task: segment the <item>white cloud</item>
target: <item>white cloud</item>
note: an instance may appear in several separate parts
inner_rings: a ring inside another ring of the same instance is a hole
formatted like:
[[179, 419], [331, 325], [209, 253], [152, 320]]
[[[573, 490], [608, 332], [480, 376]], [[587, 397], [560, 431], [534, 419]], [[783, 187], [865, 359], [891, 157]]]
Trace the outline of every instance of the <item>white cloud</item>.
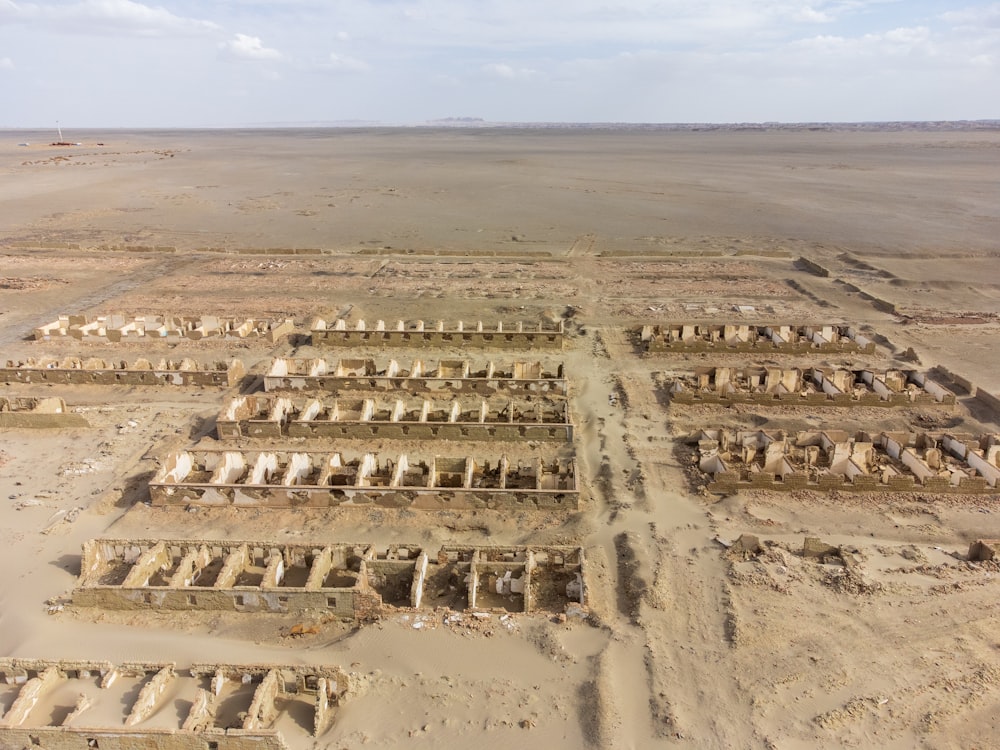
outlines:
[[920, 44], [927, 41], [930, 36], [930, 30], [924, 26], [917, 27], [902, 27], [893, 29], [884, 33], [881, 38], [890, 43], [910, 46]]
[[237, 33], [233, 39], [220, 43], [219, 47], [227, 56], [238, 59], [262, 61], [276, 61], [284, 59], [282, 53], [276, 49], [264, 47], [262, 41], [259, 37]]
[[535, 70], [523, 67], [516, 67], [503, 63], [493, 63], [482, 66], [482, 71], [494, 77], [509, 80], [529, 78], [537, 74]]
[[1000, 28], [1000, 3], [993, 3], [989, 5], [968, 7], [960, 10], [946, 12], [941, 15], [942, 20], [963, 29], [978, 28], [991, 28], [996, 29]]
[[830, 23], [835, 19], [827, 12], [817, 10], [810, 6], [805, 6], [794, 12], [792, 16], [794, 20], [810, 23]]
[[183, 36], [210, 33], [219, 29], [218, 25], [210, 21], [179, 16], [161, 7], [153, 7], [130, 0], [86, 0], [66, 4], [18, 3], [11, 0], [0, 0], [0, 18], [9, 22], [23, 22], [34, 26], [39, 24], [65, 33], [82, 34], [125, 34], [147, 36]]
[[326, 70], [344, 73], [355, 73], [368, 71], [370, 67], [367, 63], [359, 59], [336, 53], [331, 53], [326, 60], [317, 67]]
[[15, 66], [14, 65], [13, 60], [9, 57], [0, 57], [0, 70], [13, 70]]

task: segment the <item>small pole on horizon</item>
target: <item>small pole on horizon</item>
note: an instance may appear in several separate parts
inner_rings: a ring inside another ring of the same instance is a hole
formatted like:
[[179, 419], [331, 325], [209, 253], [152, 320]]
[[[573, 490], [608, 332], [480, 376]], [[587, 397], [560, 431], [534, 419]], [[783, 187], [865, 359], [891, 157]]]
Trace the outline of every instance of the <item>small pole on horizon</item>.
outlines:
[[58, 139], [61, 143], [63, 141], [63, 137], [59, 123], [58, 119], [56, 122], [57, 125]]

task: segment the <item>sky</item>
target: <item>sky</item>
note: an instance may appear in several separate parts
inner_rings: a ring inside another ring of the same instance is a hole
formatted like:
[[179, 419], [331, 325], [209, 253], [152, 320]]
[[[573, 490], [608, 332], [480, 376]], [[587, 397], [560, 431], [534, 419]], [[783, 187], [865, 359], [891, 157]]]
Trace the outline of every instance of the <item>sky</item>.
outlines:
[[480, 118], [492, 122], [819, 122], [1000, 119], [1000, 2], [921, 0], [383, 0], [182, 0], [146, 3], [133, 0], [0, 0], [0, 127], [154, 127], [223, 127], [319, 124], [357, 121], [407, 125], [449, 118]]

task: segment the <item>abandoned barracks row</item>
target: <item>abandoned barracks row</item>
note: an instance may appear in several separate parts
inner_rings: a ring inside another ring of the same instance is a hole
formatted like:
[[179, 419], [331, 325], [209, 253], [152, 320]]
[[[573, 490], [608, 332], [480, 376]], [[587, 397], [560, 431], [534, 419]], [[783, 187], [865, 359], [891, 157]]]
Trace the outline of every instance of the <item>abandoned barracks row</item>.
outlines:
[[352, 677], [338, 666], [296, 666], [261, 664], [195, 664], [181, 671], [173, 662], [137, 662], [116, 664], [108, 662], [0, 658], [0, 748], [40, 748], [44, 750], [145, 750], [164, 747], [173, 750], [287, 750], [286, 736], [301, 741], [320, 737], [331, 728], [337, 710], [353, 692]]
[[818, 489], [824, 491], [884, 492], [995, 493], [1000, 481], [1000, 434], [976, 436], [956, 433], [850, 432], [838, 430], [818, 430], [787, 434], [782, 431], [720, 429], [699, 431], [687, 437], [687, 442], [697, 445], [697, 464], [702, 473], [711, 477], [708, 489], [713, 492], [731, 493], [743, 488], [778, 490]]
[[952, 407], [956, 404], [956, 395], [922, 373], [912, 370], [883, 370], [864, 369], [854, 370], [827, 367], [789, 368], [757, 366], [753, 367], [707, 367], [669, 378], [667, 386], [671, 402], [679, 404], [713, 404], [726, 405], [738, 403], [817, 406]]
[[[460, 321], [450, 324], [440, 320], [428, 325], [424, 320], [406, 321], [400, 320], [390, 326], [380, 319], [370, 328], [363, 319], [349, 325], [343, 320], [336, 320], [331, 327], [324, 319], [316, 318], [307, 329], [312, 345], [338, 347], [379, 346], [388, 347], [433, 347], [471, 346], [504, 349], [563, 349], [564, 327], [561, 320], [553, 324], [521, 321], [488, 323]], [[95, 316], [64, 315], [33, 330], [34, 340], [47, 341], [62, 338], [90, 341], [116, 342], [156, 338], [174, 341], [212, 338], [257, 340], [274, 343], [294, 332], [306, 336], [306, 330], [299, 331], [291, 319], [260, 320], [249, 318], [191, 317], [163, 315], [147, 315], [129, 316], [115, 314]]]
[[[562, 350], [566, 331], [562, 320], [552, 323], [537, 321], [453, 323], [400, 320], [390, 326], [380, 319], [370, 326], [363, 319], [350, 323], [340, 318], [331, 324], [321, 318], [315, 318], [307, 329], [298, 329], [292, 319], [263, 320], [209, 316], [183, 317], [164, 315], [142, 315], [130, 317], [117, 315], [66, 315], [34, 329], [33, 337], [40, 341], [68, 338], [84, 341], [113, 342], [154, 338], [173, 340], [198, 340], [206, 338], [235, 338], [273, 343], [291, 334], [307, 336], [315, 347], [379, 347], [430, 348], [475, 347], [517, 350], [542, 349]], [[634, 334], [649, 353], [681, 351], [709, 351], [723, 349], [738, 351], [778, 350], [788, 353], [832, 352], [875, 352], [875, 341], [848, 325], [827, 323], [812, 325], [788, 323], [763, 324], [675, 322], [643, 325]]]
[[73, 606], [105, 609], [208, 610], [247, 612], [301, 612], [315, 609], [358, 622], [370, 621], [398, 609], [448, 609], [458, 612], [487, 611], [561, 613], [571, 606], [586, 607], [587, 601], [583, 550], [577, 547], [555, 546], [516, 547], [447, 545], [434, 554], [413, 545], [272, 543], [259, 541], [100, 539], [84, 543], [80, 578], [71, 598]]
[[217, 436], [222, 440], [237, 440], [243, 438], [388, 438], [507, 441], [528, 440], [557, 440], [571, 443], [572, 435], [568, 402], [564, 399], [519, 398], [434, 400], [425, 398], [342, 399], [294, 398], [270, 394], [237, 396], [230, 399], [216, 418]]
[[467, 457], [413, 456], [404, 453], [390, 457], [367, 453], [349, 459], [339, 452], [195, 450], [172, 453], [148, 483], [152, 505], [230, 505], [248, 507], [329, 507], [345, 505], [377, 505], [428, 510], [494, 508], [519, 508], [553, 510], [576, 510], [579, 497], [575, 462], [572, 458], [544, 460], [540, 457], [513, 463], [504, 454], [491, 459]]
[[[498, 393], [565, 396], [568, 388], [561, 364], [550, 371], [540, 362], [517, 361], [498, 364], [492, 361], [477, 365], [468, 360], [412, 361], [402, 364], [393, 358], [382, 364], [373, 359], [299, 359], [278, 357], [272, 360], [264, 377], [264, 390], [269, 391], [296, 390], [319, 390], [335, 392], [350, 390], [426, 392], [442, 391], [483, 395]], [[75, 357], [41, 357], [7, 361], [0, 369], [0, 382], [13, 384], [116, 385], [152, 385], [233, 387], [243, 382], [247, 372], [243, 362], [237, 359], [206, 365], [191, 359], [153, 361], [140, 358], [133, 362]]]
[[719, 324], [690, 322], [664, 324], [647, 324], [633, 332], [647, 353], [651, 354], [666, 353], [723, 351], [752, 352], [771, 351], [792, 354], [857, 352], [870, 354], [875, 352], [875, 342], [850, 326], [839, 324], [802, 325], [798, 324], [758, 324], [736, 323]]

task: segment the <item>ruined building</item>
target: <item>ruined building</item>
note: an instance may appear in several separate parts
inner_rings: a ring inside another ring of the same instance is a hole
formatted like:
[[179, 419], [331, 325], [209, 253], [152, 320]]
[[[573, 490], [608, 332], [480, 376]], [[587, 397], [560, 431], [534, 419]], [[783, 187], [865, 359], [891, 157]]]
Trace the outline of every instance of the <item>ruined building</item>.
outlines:
[[848, 352], [875, 353], [875, 343], [850, 326], [834, 324], [817, 325], [773, 324], [769, 325], [737, 323], [721, 324], [688, 322], [659, 325], [644, 325], [638, 332], [638, 339], [648, 353], [730, 351], [739, 352], [773, 351], [792, 354]]
[[90, 317], [83, 315], [61, 315], [57, 320], [34, 329], [33, 334], [36, 340], [49, 340], [63, 337], [86, 341], [97, 341], [116, 342], [148, 338], [171, 340], [197, 340], [214, 337], [225, 338], [257, 338], [273, 343], [294, 331], [294, 321], [290, 319], [274, 320], [262, 320], [234, 318], [230, 319], [207, 315], [199, 317], [149, 315], [131, 316], [115, 314]]
[[369, 346], [425, 348], [480, 347], [507, 349], [563, 349], [564, 329], [562, 321], [554, 324], [516, 322], [512, 324], [502, 322], [486, 325], [481, 321], [468, 325], [461, 320], [449, 326], [442, 320], [428, 327], [423, 320], [409, 321], [400, 320], [388, 327], [381, 319], [370, 329], [364, 320], [357, 321], [352, 327], [343, 320], [336, 320], [331, 328], [323, 319], [316, 319], [310, 327], [313, 346], [337, 346], [346, 347]]
[[497, 365], [491, 361], [476, 369], [468, 360], [440, 360], [436, 364], [417, 359], [404, 368], [394, 359], [381, 367], [373, 359], [343, 359], [333, 363], [323, 359], [299, 359], [275, 358], [263, 380], [267, 392], [279, 390], [318, 390], [340, 392], [351, 390], [404, 391], [413, 394], [443, 391], [456, 394], [476, 394], [486, 396], [500, 392], [510, 394], [567, 395], [567, 386], [561, 364], [554, 372], [546, 371], [540, 362], [514, 362], [508, 365]]
[[849, 406], [880, 406], [889, 407], [912, 406], [955, 406], [955, 394], [921, 373], [911, 370], [893, 370], [879, 371], [870, 369], [852, 370], [825, 367], [787, 368], [757, 366], [753, 367], [708, 367], [696, 369], [693, 373], [672, 378], [668, 385], [671, 402], [681, 404], [722, 404], [749, 403], [765, 405]]
[[69, 411], [62, 398], [24, 398], [12, 396], [10, 397], [0, 397], [0, 429], [35, 428], [61, 428], [88, 427], [90, 423], [80, 414]]
[[351, 460], [336, 452], [196, 450], [171, 454], [148, 484], [153, 505], [232, 505], [246, 507], [323, 507], [370, 504], [419, 509], [528, 508], [552, 510], [575, 510], [579, 501], [574, 459], [557, 459], [546, 462], [539, 458], [513, 465], [504, 454], [493, 459], [457, 458], [430, 456], [421, 458], [402, 454], [392, 458], [367, 453]]
[[782, 431], [749, 430], [743, 431], [707, 430], [694, 433], [687, 441], [698, 445], [698, 464], [700, 471], [713, 478], [707, 489], [721, 493], [730, 493], [742, 488], [839, 490], [865, 492], [880, 491], [951, 493], [994, 493], [1000, 478], [1000, 435], [974, 436], [956, 433], [875, 433], [822, 430], [786, 434]]
[[[8, 658], [0, 660], [0, 747], [57, 750], [141, 750], [167, 747], [178, 750], [287, 750], [286, 737], [311, 733], [313, 737], [320, 737], [331, 727], [337, 708], [350, 693], [350, 676], [336, 666], [304, 667], [272, 665], [197, 664], [179, 671], [173, 663], [113, 663], [88, 661], [56, 661]], [[311, 728], [301, 727], [302, 715], [311, 716]]]
[[519, 440], [557, 440], [567, 442], [572, 440], [572, 429], [566, 399], [521, 398], [444, 400], [418, 399], [322, 399], [272, 395], [239, 396], [231, 398], [217, 418], [217, 431], [219, 439], [262, 438], [387, 438], [514, 441]]
[[413, 545], [273, 543], [259, 541], [99, 539], [84, 544], [80, 578], [73, 594], [73, 606], [107, 609], [204, 610], [283, 613], [309, 610], [326, 612], [348, 620], [367, 621], [400, 609], [431, 609], [443, 607], [457, 611], [562, 612], [570, 605], [583, 606], [587, 604], [583, 552], [581, 548], [553, 546], [521, 547], [446, 546], [434, 554]]
[[0, 370], [0, 382], [13, 383], [41, 383], [75, 385], [162, 385], [231, 387], [240, 383], [246, 374], [242, 361], [235, 359], [206, 366], [188, 358], [177, 361], [162, 359], [155, 362], [145, 359], [137, 359], [131, 364], [125, 361], [108, 361], [97, 358], [66, 357], [62, 358], [31, 358], [21, 361], [8, 360]]

